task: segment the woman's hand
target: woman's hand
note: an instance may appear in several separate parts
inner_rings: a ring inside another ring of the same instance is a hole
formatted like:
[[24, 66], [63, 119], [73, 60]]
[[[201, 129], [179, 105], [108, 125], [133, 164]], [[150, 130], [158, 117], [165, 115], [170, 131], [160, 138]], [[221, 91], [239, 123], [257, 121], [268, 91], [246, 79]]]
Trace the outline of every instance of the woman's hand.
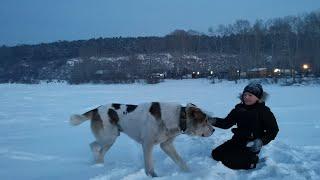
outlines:
[[209, 123], [213, 126], [215, 125], [217, 120], [216, 119], [215, 117], [209, 117], [208, 119]]
[[247, 147], [248, 147], [250, 151], [255, 152], [259, 152], [261, 149], [263, 145], [263, 143], [261, 139], [258, 138], [252, 141], [249, 141], [246, 146]]

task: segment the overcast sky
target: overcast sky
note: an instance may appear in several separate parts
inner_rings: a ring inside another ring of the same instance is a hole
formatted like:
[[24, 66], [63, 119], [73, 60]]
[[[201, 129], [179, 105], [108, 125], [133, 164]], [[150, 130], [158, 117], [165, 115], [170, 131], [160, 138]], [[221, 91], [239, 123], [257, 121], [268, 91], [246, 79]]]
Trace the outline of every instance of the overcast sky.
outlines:
[[120, 36], [124, 37], [149, 36], [163, 36], [171, 32], [176, 29], [190, 30], [191, 29], [206, 33], [209, 27], [215, 27], [220, 24], [229, 24], [238, 19], [246, 19], [252, 22], [257, 19], [261, 19], [265, 20], [275, 17], [283, 17], [289, 15], [297, 15], [320, 9], [320, 0], [0, 0], [0, 45], [33, 44], [44, 42], [51, 42], [59, 40], [75, 40], [105, 37], [113, 37]]

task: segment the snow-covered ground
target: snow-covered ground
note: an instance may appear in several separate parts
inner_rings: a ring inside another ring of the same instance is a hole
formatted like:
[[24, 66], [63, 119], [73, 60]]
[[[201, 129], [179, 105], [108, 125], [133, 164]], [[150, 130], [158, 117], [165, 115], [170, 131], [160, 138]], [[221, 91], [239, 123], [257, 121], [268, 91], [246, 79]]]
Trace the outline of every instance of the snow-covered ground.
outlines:
[[[76, 127], [69, 126], [69, 116], [73, 113], [82, 113], [91, 108], [99, 105], [113, 102], [124, 103], [136, 103], [154, 101], [164, 101], [177, 102], [184, 104], [191, 102], [212, 113], [216, 116], [223, 117], [240, 101], [236, 98], [246, 83], [224, 82], [213, 84], [206, 80], [200, 79], [196, 80], [167, 80], [163, 83], [152, 85], [138, 84], [116, 85], [78, 85], [56, 84], [25, 85], [17, 84], [0, 84], [0, 180], [25, 179], [92, 179], [96, 180], [105, 179], [149, 179], [144, 172], [143, 157], [140, 145], [122, 134], [106, 155], [104, 167], [93, 165], [89, 144], [94, 140], [88, 122]], [[176, 139], [175, 144], [177, 150], [190, 167], [191, 172], [187, 173], [182, 172], [157, 146], [154, 150], [155, 169], [160, 177], [156, 179], [272, 179], [320, 179], [320, 120], [319, 116], [320, 108], [320, 86], [294, 86], [264, 85], [264, 89], [271, 94], [267, 104], [273, 111], [278, 121], [280, 131], [275, 141], [264, 147], [261, 153], [262, 157], [267, 157], [266, 164], [258, 169], [247, 171], [243, 170], [237, 171], [231, 170], [211, 159], [210, 155], [212, 148], [216, 147], [232, 136], [229, 130], [216, 129], [215, 133], [208, 138], [189, 137], [183, 134]]]

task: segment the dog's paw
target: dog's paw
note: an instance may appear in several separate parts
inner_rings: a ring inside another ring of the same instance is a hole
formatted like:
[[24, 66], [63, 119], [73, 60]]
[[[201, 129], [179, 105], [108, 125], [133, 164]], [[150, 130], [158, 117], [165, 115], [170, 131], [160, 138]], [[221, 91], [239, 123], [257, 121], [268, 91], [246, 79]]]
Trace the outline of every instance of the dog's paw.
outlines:
[[96, 165], [101, 164], [103, 165], [104, 163], [104, 159], [100, 157], [99, 157], [95, 159], [95, 164], [98, 164]]
[[186, 172], [190, 172], [190, 170], [188, 166], [186, 165], [182, 167], [182, 171]]
[[148, 176], [154, 177], [158, 177], [158, 176], [154, 171], [151, 171], [146, 173]]
[[96, 168], [100, 168], [104, 167], [104, 164], [98, 163], [100, 164], [94, 164], [90, 167]]

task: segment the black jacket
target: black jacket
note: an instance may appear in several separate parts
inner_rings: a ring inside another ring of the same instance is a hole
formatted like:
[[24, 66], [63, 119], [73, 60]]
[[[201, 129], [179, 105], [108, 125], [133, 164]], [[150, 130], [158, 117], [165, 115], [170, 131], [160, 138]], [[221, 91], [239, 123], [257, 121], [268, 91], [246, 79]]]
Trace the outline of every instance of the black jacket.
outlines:
[[233, 125], [237, 125], [237, 128], [233, 128], [232, 131], [234, 134], [232, 139], [239, 143], [243, 143], [244, 144], [254, 139], [259, 138], [261, 139], [264, 145], [268, 144], [272, 140], [274, 140], [279, 130], [276, 120], [273, 114], [263, 101], [262, 103], [257, 103], [253, 105], [248, 106], [242, 103], [236, 105], [231, 111], [226, 118], [216, 118], [216, 122], [214, 126], [225, 129], [232, 127]]

